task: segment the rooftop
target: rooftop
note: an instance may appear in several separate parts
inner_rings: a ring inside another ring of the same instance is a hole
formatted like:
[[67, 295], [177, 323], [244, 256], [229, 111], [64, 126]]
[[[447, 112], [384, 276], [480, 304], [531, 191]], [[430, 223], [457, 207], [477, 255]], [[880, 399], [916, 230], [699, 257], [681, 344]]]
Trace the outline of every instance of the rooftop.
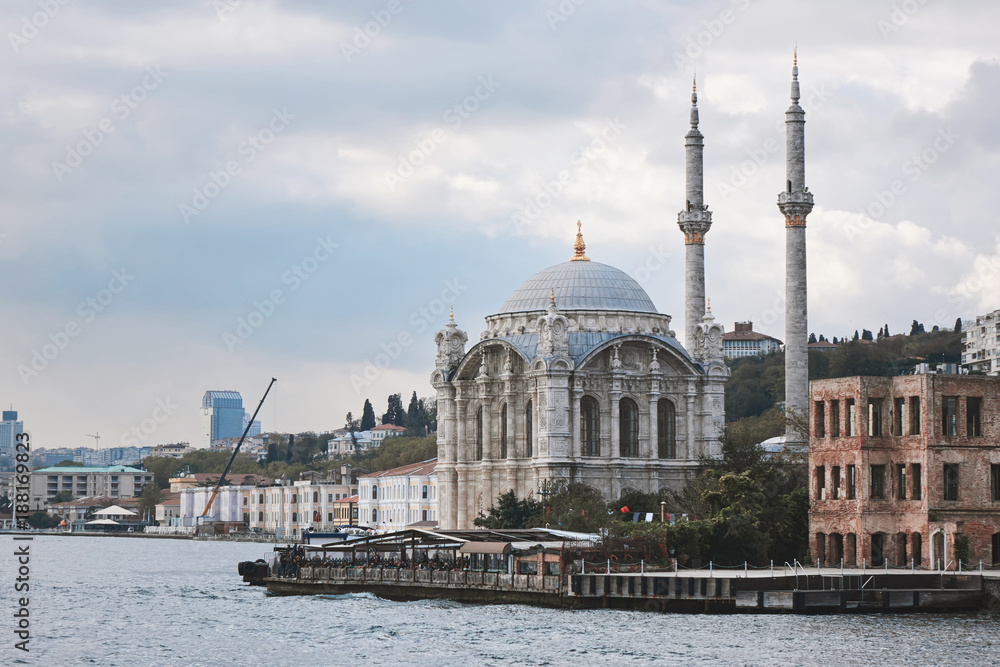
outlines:
[[152, 474], [147, 471], [141, 470], [133, 467], [120, 465], [114, 466], [56, 466], [39, 469], [32, 471], [37, 473], [64, 474], [114, 473], [135, 474]]
[[359, 478], [379, 478], [393, 476], [420, 475], [427, 475], [433, 473], [437, 462], [437, 457], [421, 462], [386, 470], [367, 474], [359, 476]]

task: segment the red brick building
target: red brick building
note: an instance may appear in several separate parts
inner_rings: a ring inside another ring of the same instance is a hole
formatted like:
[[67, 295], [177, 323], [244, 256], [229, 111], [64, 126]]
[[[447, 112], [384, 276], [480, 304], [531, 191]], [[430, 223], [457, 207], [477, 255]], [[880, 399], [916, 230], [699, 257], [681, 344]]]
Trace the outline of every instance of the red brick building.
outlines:
[[868, 566], [909, 566], [911, 561], [926, 568], [954, 567], [956, 545], [960, 553], [967, 543], [969, 565], [1000, 563], [1000, 377], [925, 374], [893, 377], [849, 377], [811, 382], [810, 447], [810, 533], [813, 558], [826, 565]]

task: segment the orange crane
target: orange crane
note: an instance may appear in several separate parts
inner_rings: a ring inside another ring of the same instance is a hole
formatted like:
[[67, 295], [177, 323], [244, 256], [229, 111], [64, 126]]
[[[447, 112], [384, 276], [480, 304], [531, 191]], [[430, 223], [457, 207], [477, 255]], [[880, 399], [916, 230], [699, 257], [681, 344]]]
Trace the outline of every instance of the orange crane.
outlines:
[[276, 382], [276, 378], [272, 378], [270, 383], [255, 411], [247, 424], [243, 433], [217, 484], [207, 502], [201, 518], [207, 516], [225, 479], [232, 465], [247, 434], [264, 402], [271, 387]]

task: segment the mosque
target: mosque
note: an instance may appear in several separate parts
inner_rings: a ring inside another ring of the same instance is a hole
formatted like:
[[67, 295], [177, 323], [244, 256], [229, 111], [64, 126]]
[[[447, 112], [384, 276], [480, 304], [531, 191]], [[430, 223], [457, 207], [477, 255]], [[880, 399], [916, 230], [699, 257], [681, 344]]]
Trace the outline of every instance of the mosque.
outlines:
[[[438, 437], [437, 484], [440, 528], [467, 529], [509, 489], [519, 498], [535, 497], [558, 480], [587, 484], [611, 501], [630, 489], [654, 494], [662, 489], [680, 490], [699, 471], [703, 457], [719, 458], [724, 420], [724, 388], [730, 372], [723, 359], [723, 327], [716, 323], [705, 297], [704, 244], [713, 219], [703, 199], [703, 138], [698, 127], [697, 93], [693, 89], [689, 131], [685, 136], [686, 168], [686, 203], [677, 220], [685, 241], [685, 314], [684, 345], [677, 338], [669, 315], [659, 312], [643, 288], [622, 270], [589, 259], [579, 222], [573, 255], [567, 261], [540, 271], [521, 284], [487, 322], [479, 341], [467, 349], [468, 337], [452, 318], [435, 337], [437, 352], [432, 381], [437, 393]], [[793, 70], [793, 107], [788, 111], [789, 180], [778, 201], [790, 230], [788, 253], [801, 263], [801, 299], [793, 293], [794, 307], [804, 310], [805, 218], [813, 199], [804, 186], [804, 170], [792, 158], [804, 159], [800, 110], [796, 66]]]

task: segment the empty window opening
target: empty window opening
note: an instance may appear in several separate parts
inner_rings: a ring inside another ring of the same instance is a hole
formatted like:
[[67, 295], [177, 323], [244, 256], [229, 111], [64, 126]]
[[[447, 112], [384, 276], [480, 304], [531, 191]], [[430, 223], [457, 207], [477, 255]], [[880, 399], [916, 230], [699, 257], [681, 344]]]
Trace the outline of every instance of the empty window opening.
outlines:
[[982, 435], [981, 428], [981, 409], [982, 401], [981, 397], [970, 397], [966, 399], [967, 408], [966, 412], [967, 422], [967, 435], [970, 437], [978, 437]]
[[950, 463], [943, 466], [944, 488], [944, 500], [949, 501], [958, 501], [959, 473], [958, 464]]
[[942, 402], [942, 434], [945, 436], [957, 436], [957, 411], [958, 397], [950, 396], [952, 397], [943, 397]]
[[880, 500], [885, 499], [885, 465], [870, 465], [870, 498]]

